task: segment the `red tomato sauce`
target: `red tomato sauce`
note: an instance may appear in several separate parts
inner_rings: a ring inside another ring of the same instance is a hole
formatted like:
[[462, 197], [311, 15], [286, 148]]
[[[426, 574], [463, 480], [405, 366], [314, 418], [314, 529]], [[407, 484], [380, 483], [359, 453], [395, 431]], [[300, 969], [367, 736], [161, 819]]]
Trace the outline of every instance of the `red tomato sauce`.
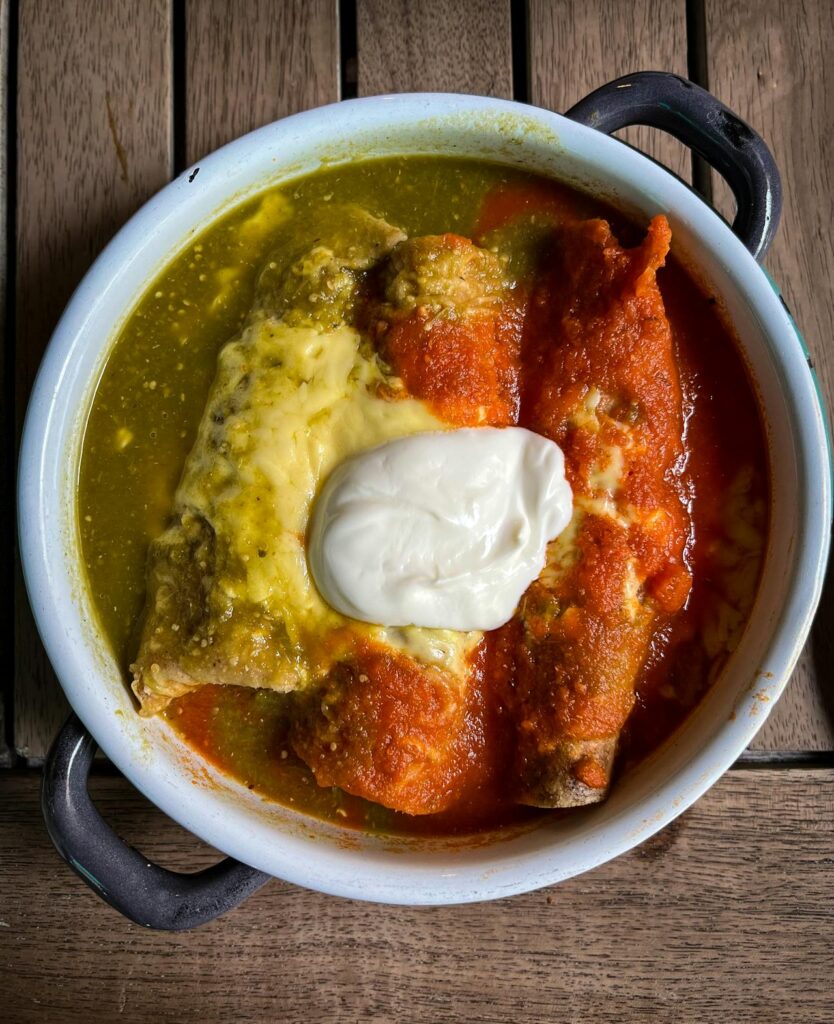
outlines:
[[[659, 620], [636, 689], [636, 699], [605, 709], [591, 703], [574, 715], [572, 727], [591, 732], [611, 726], [597, 717], [627, 718], [619, 746], [619, 772], [643, 759], [675, 730], [713, 682], [724, 656], [708, 658], [699, 639], [706, 614], [719, 593], [717, 545], [726, 531], [727, 497], [740, 473], [751, 472], [755, 492], [766, 507], [768, 488], [767, 452], [756, 397], [736, 343], [714, 297], [706, 294], [672, 255], [657, 277], [672, 337], [686, 431], [678, 442], [683, 466], [674, 482], [653, 471], [651, 458], [629, 479], [630, 499], [636, 506], [657, 504], [659, 494], [673, 485], [681, 491], [688, 519], [674, 523], [670, 537], [630, 537], [650, 577], [649, 589], [665, 615]], [[467, 723], [452, 760], [466, 760], [466, 772], [458, 771], [456, 801], [451, 810], [414, 817], [390, 811], [326, 784], [319, 786], [291, 750], [279, 694], [208, 686], [176, 702], [167, 713], [192, 746], [257, 792], [299, 809], [350, 826], [396, 833], [440, 835], [462, 833], [534, 821], [547, 812], [515, 805], [505, 790], [506, 766], [512, 754], [501, 696], [513, 667], [516, 637], [513, 625], [488, 635], [479, 654], [465, 713]], [[557, 287], [545, 271], [519, 281], [517, 299], [499, 318], [488, 317], [467, 326], [439, 320], [428, 332], [418, 309], [387, 331], [387, 355], [411, 392], [431, 402], [447, 419], [464, 425], [522, 423], [548, 434], [548, 415], [557, 423], [560, 401], [571, 399], [571, 384], [586, 379], [595, 354], [576, 346], [565, 355], [559, 392], [545, 393], [551, 291]], [[515, 231], [540, 238], [549, 231], [603, 214], [623, 244], [637, 244], [644, 233], [624, 217], [565, 186], [544, 182], [498, 187], [484, 200], [472, 238], [484, 245]], [[602, 381], [639, 380], [660, 412], [656, 443], [663, 446], [668, 389], [650, 351], [637, 349], [630, 365], [594, 367]], [[587, 586], [603, 605], [612, 565], [588, 558]], [[402, 665], [376, 663], [367, 675], [384, 688], [402, 686]], [[413, 707], [382, 701], [393, 715], [392, 734], [413, 729]], [[574, 771], [589, 786], [603, 786], [599, 764], [587, 758]], [[365, 784], [370, 768], [356, 759], [357, 792], [377, 791]], [[359, 686], [355, 700], [373, 703], [380, 695]], [[496, 331], [501, 333], [503, 360], [492, 359]], [[408, 691], [434, 699], [412, 680]], [[593, 302], [581, 314], [593, 317]], [[450, 390], [451, 378], [465, 384]], [[521, 315], [533, 298], [532, 313]]]

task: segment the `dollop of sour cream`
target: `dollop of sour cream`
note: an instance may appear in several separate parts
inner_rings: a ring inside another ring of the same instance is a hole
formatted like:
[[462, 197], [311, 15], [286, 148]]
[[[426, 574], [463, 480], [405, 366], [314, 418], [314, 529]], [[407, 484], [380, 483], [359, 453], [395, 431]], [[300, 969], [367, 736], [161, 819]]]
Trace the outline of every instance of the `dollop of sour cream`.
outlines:
[[308, 545], [308, 560], [315, 582], [326, 602], [348, 617], [385, 626], [415, 626], [466, 631], [495, 629], [509, 620], [526, 588], [543, 569], [547, 544], [567, 526], [572, 514], [572, 492], [565, 478], [563, 453], [556, 443], [525, 429], [483, 427], [417, 434], [388, 442], [341, 463], [327, 479], [314, 507]]

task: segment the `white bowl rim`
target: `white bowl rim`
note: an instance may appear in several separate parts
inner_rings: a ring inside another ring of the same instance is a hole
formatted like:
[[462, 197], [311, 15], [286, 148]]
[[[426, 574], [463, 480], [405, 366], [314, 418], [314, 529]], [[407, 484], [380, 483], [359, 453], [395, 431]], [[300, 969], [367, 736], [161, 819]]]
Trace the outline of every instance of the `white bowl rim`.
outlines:
[[[433, 881], [431, 868], [380, 866], [373, 857], [356, 858], [343, 851], [311, 852], [307, 861], [296, 859], [301, 846], [287, 852], [232, 817], [224, 828], [210, 811], [211, 795], [201, 795], [185, 807], [172, 780], [151, 761], [135, 761], [101, 701], [80, 683], [84, 675], [98, 671], [92, 657], [81, 654], [78, 614], [64, 599], [71, 590], [57, 547], [63, 544], [51, 515], [46, 458], [61, 429], [56, 413], [63, 378], [89, 311], [168, 206], [183, 199], [190, 169], [159, 192], [127, 222], [99, 256], [72, 297], [54, 333], [40, 368], [28, 407], [21, 446], [18, 492], [19, 538], [26, 585], [41, 637], [71, 705], [119, 770], [167, 814], [220, 850], [271, 874], [321, 891], [360, 899], [409, 904], [438, 904], [490, 899], [527, 891], [594, 867], [649, 837], [698, 798], [744, 750], [766, 717], [767, 709], [756, 721], [746, 716], [727, 722], [708, 749], [702, 750], [679, 775], [657, 786], [655, 806], [663, 808], [648, 820], [632, 814], [639, 838], [626, 829], [591, 848], [578, 848], [576, 870], [556, 869], [546, 849], [518, 859], [499, 880], [481, 871]], [[559, 146], [583, 151], [583, 158], [617, 170], [608, 173], [645, 182], [670, 208], [686, 211], [699, 221], [699, 238], [723, 259], [734, 284], [757, 311], [774, 341], [772, 349], [797, 411], [799, 475], [808, 495], [809, 480], [819, 482], [813, 501], [804, 502], [801, 534], [797, 537], [794, 579], [803, 583], [792, 588], [766, 663], [773, 676], [768, 689], [774, 699], [782, 691], [809, 631], [822, 588], [830, 535], [831, 481], [825, 417], [798, 333], [763, 271], [726, 224], [670, 172], [620, 142], [555, 113], [510, 101], [454, 94], [417, 94], [361, 98], [298, 114], [250, 133], [198, 162], [203, 174], [294, 133], [304, 133], [337, 117], [341, 133], [369, 116], [400, 123], [421, 117], [472, 118], [496, 114], [522, 118], [557, 136]]]

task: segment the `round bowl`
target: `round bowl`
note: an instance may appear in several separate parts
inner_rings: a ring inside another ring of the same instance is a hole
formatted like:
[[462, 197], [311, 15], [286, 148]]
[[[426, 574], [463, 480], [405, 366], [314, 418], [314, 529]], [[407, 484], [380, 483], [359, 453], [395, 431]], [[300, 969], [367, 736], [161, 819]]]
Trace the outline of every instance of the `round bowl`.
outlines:
[[[43, 642], [74, 710], [113, 763], [156, 805], [202, 839], [248, 865], [303, 886], [347, 897], [404, 904], [445, 904], [503, 897], [540, 887], [588, 870], [643, 841], [678, 815], [718, 779], [749, 744], [786, 684], [808, 633], [822, 585], [831, 520], [831, 489], [825, 422], [813, 377], [798, 332], [766, 275], [731, 229], [684, 184], [648, 158], [602, 133], [556, 114], [508, 101], [457, 95], [417, 94], [354, 100], [289, 117], [238, 140], [200, 161], [150, 200], [111, 241], [80, 284], [55, 332], [39, 373], [26, 417], [19, 476], [20, 545], [29, 594]], [[769, 441], [773, 501], [770, 534], [763, 577], [748, 627], [716, 684], [676, 733], [648, 759], [616, 782], [607, 801], [527, 830], [466, 839], [395, 839], [344, 830], [263, 800], [199, 760], [162, 719], [141, 719], [99, 627], [84, 578], [76, 511], [77, 475], [86, 417], [109, 350], [129, 313], [160, 269], [218, 214], [269, 185], [342, 161], [405, 153], [478, 157], [550, 175], [595, 193], [644, 220], [661, 211], [672, 221], [675, 251], [721, 301], [735, 330], [759, 395]]]

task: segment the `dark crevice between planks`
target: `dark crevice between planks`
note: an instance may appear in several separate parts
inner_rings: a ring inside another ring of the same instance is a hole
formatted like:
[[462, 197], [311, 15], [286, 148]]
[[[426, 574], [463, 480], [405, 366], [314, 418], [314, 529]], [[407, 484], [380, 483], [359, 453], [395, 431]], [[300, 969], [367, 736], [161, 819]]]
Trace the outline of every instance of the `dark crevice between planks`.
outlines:
[[[796, 769], [818, 770], [834, 768], [834, 751], [785, 751], [773, 752], [769, 751], [747, 750], [729, 767], [729, 771], [741, 771], [754, 769], [769, 770]], [[90, 770], [90, 777], [107, 778], [121, 777], [121, 773], [118, 768], [102, 756], [94, 762]], [[37, 762], [33, 760], [24, 763], [19, 762], [14, 769], [22, 774], [31, 774], [40, 773], [43, 768], [43, 758]]]
[[344, 100], [358, 97], [358, 41], [357, 18], [357, 0], [339, 0], [338, 7], [339, 51], [339, 77], [340, 99]]
[[748, 750], [732, 765], [732, 769], [825, 769], [834, 768], [834, 751], [780, 751]]
[[180, 174], [187, 168], [187, 58], [186, 35], [186, 7], [185, 0], [173, 0], [171, 12], [172, 78], [172, 129], [173, 177]]
[[[705, 89], [709, 89], [705, 0], [686, 0], [687, 68], [688, 78]], [[711, 169], [709, 163], [693, 150], [691, 155], [692, 165], [692, 186], [710, 205], [713, 199]]]
[[[4, 546], [2, 573], [10, 592], [15, 593], [15, 564], [17, 556], [17, 538], [14, 495], [16, 483], [16, 429], [17, 417], [15, 387], [16, 305], [15, 299], [16, 285], [15, 263], [16, 243], [17, 117], [18, 45], [18, 0], [11, 0], [7, 6], [5, 32], [7, 46], [6, 65], [0, 69], [6, 80], [5, 141], [5, 214], [5, 277], [3, 288], [5, 339], [3, 353], [3, 457], [2, 470], [6, 499], [0, 506], [0, 528], [4, 537], [13, 539]], [[15, 630], [11, 629], [6, 633], [12, 640], [5, 645], [2, 692], [4, 736], [0, 737], [0, 766], [7, 767], [16, 761], [13, 731], [14, 716]]]
[[511, 20], [511, 45], [513, 98], [518, 102], [529, 103], [530, 92], [529, 37], [528, 0], [511, 0], [510, 10]]

